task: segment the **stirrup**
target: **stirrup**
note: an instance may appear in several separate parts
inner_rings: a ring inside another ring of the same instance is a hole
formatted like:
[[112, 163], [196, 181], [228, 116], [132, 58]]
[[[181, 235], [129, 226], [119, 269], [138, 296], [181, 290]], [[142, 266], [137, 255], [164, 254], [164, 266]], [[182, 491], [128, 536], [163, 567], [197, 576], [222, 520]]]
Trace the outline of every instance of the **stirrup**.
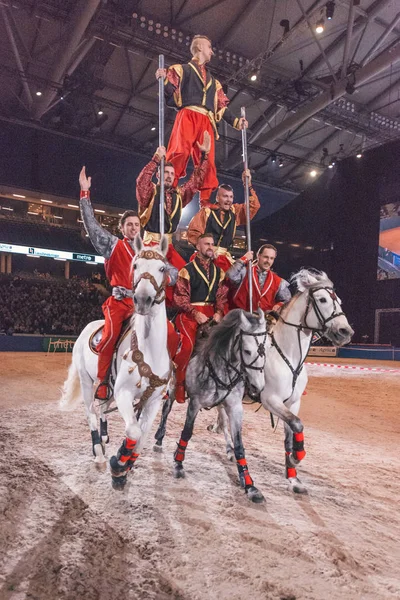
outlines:
[[[109, 383], [108, 381], [101, 381], [98, 385], [95, 392], [94, 398], [99, 401], [99, 405], [106, 403], [111, 399], [112, 394]], [[98, 396], [98, 392], [101, 387], [106, 387], [107, 392], [105, 398], [101, 397]]]

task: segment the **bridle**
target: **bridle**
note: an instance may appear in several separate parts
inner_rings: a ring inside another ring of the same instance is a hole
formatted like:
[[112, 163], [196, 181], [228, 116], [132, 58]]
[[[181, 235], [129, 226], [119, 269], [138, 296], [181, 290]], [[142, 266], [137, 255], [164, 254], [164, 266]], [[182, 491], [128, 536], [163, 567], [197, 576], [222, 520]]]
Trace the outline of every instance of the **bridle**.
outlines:
[[[328, 323], [335, 318], [345, 314], [341, 311], [337, 312], [336, 304], [340, 307], [336, 293], [332, 287], [324, 286], [321, 286], [309, 289], [306, 309], [303, 320], [303, 324], [298, 324], [287, 321], [277, 312], [277, 317], [285, 324], [293, 327], [297, 329], [300, 358], [297, 368], [293, 366], [285, 355], [275, 339], [273, 332], [269, 333], [273, 347], [275, 347], [278, 353], [289, 368], [293, 376], [292, 383], [292, 391], [290, 395], [284, 402], [286, 402], [292, 395], [310, 348], [312, 340], [312, 336], [310, 336], [310, 342], [304, 357], [302, 351], [300, 335], [301, 331], [309, 331], [313, 333], [319, 332], [322, 336], [326, 332]], [[333, 310], [330, 316], [325, 318], [319, 308], [314, 294], [321, 290], [327, 291], [333, 302]], [[307, 320], [312, 307], [319, 322], [320, 328], [315, 328], [308, 325]]]
[[[265, 349], [267, 334], [267, 330], [256, 333], [246, 332], [241, 330], [233, 342], [231, 354], [238, 343], [240, 358], [240, 366], [238, 368], [224, 357], [220, 355], [226, 366], [229, 379], [228, 382], [223, 381], [217, 374], [209, 356], [205, 362], [211, 378], [215, 382], [216, 389], [214, 397], [215, 401], [214, 407], [221, 404], [227, 397], [232, 390], [242, 381], [248, 383], [247, 369], [258, 371], [262, 373], [264, 370], [266, 353]], [[255, 357], [250, 363], [246, 363], [243, 353], [243, 337], [247, 335], [256, 338], [257, 344], [257, 353]], [[255, 365], [259, 358], [263, 358], [263, 365], [260, 367]], [[226, 391], [225, 395], [217, 401], [219, 391]], [[257, 339], [261, 337], [261, 342]]]
[[[322, 335], [326, 332], [327, 328], [326, 325], [335, 318], [344, 315], [343, 311], [337, 312], [336, 304], [340, 307], [336, 293], [332, 287], [324, 286], [321, 286], [309, 289], [306, 309], [303, 320], [303, 324], [296, 324], [286, 321], [282, 316], [278, 314], [280, 320], [287, 325], [292, 326], [300, 330], [308, 330], [314, 333], [318, 332]], [[318, 306], [316, 298], [314, 298], [314, 294], [321, 290], [326, 290], [333, 302], [333, 310], [330, 316], [325, 319], [322, 313]], [[307, 320], [311, 308], [313, 308], [321, 328], [312, 327], [308, 325]]]
[[[163, 280], [160, 286], [157, 283], [156, 279], [151, 273], [147, 272], [142, 273], [139, 277], [136, 283], [133, 284], [133, 293], [136, 291], [137, 287], [143, 278], [144, 279], [149, 280], [153, 286], [156, 292], [156, 295], [154, 299], [154, 304], [161, 304], [165, 299], [165, 290], [167, 282], [167, 272], [165, 269]], [[156, 251], [154, 250], [147, 249], [142, 251], [137, 255], [137, 259], [142, 258], [149, 260], [161, 260], [165, 264], [167, 264], [165, 257]]]

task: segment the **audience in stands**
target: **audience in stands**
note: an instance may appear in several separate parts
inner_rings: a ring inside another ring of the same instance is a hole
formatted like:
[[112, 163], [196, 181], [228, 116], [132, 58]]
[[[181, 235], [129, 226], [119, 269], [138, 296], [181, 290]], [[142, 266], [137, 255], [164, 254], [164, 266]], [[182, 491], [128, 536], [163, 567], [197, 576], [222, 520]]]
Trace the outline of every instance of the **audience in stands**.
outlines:
[[29, 279], [14, 275], [0, 277], [0, 333], [5, 333], [10, 335], [14, 333], [62, 335], [78, 335], [88, 322], [102, 318], [101, 306], [104, 298], [95, 286], [82, 279], [61, 280], [46, 278], [35, 278]]

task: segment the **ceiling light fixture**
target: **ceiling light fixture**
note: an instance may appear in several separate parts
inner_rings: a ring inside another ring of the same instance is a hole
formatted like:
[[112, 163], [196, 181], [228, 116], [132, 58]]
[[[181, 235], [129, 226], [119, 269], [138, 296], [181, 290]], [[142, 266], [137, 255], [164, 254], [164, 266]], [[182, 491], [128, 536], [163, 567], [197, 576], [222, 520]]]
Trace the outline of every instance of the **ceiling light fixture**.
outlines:
[[312, 170], [310, 173], [310, 176], [313, 178], [315, 178], [317, 174], [317, 171], [316, 170]]
[[324, 21], [325, 20], [321, 19], [316, 23], [315, 32], [318, 34], [322, 34], [324, 31]]
[[326, 7], [326, 16], [327, 20], [332, 20], [333, 16], [334, 16], [335, 6], [335, 2], [332, 0], [331, 0], [327, 2]]

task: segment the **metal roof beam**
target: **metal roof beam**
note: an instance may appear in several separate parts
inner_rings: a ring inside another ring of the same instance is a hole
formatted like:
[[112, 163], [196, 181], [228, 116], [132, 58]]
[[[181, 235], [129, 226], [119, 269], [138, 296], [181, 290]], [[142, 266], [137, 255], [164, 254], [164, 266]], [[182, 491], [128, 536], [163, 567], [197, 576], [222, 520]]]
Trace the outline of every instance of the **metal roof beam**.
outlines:
[[[75, 51], [96, 11], [102, 0], [79, 0], [71, 14], [71, 18], [68, 27], [68, 33], [64, 44], [60, 47], [52, 68], [49, 79], [56, 83], [61, 83], [69, 63]], [[56, 93], [51, 88], [43, 94], [34, 111], [34, 117], [39, 120], [48, 107], [52, 102]]]

